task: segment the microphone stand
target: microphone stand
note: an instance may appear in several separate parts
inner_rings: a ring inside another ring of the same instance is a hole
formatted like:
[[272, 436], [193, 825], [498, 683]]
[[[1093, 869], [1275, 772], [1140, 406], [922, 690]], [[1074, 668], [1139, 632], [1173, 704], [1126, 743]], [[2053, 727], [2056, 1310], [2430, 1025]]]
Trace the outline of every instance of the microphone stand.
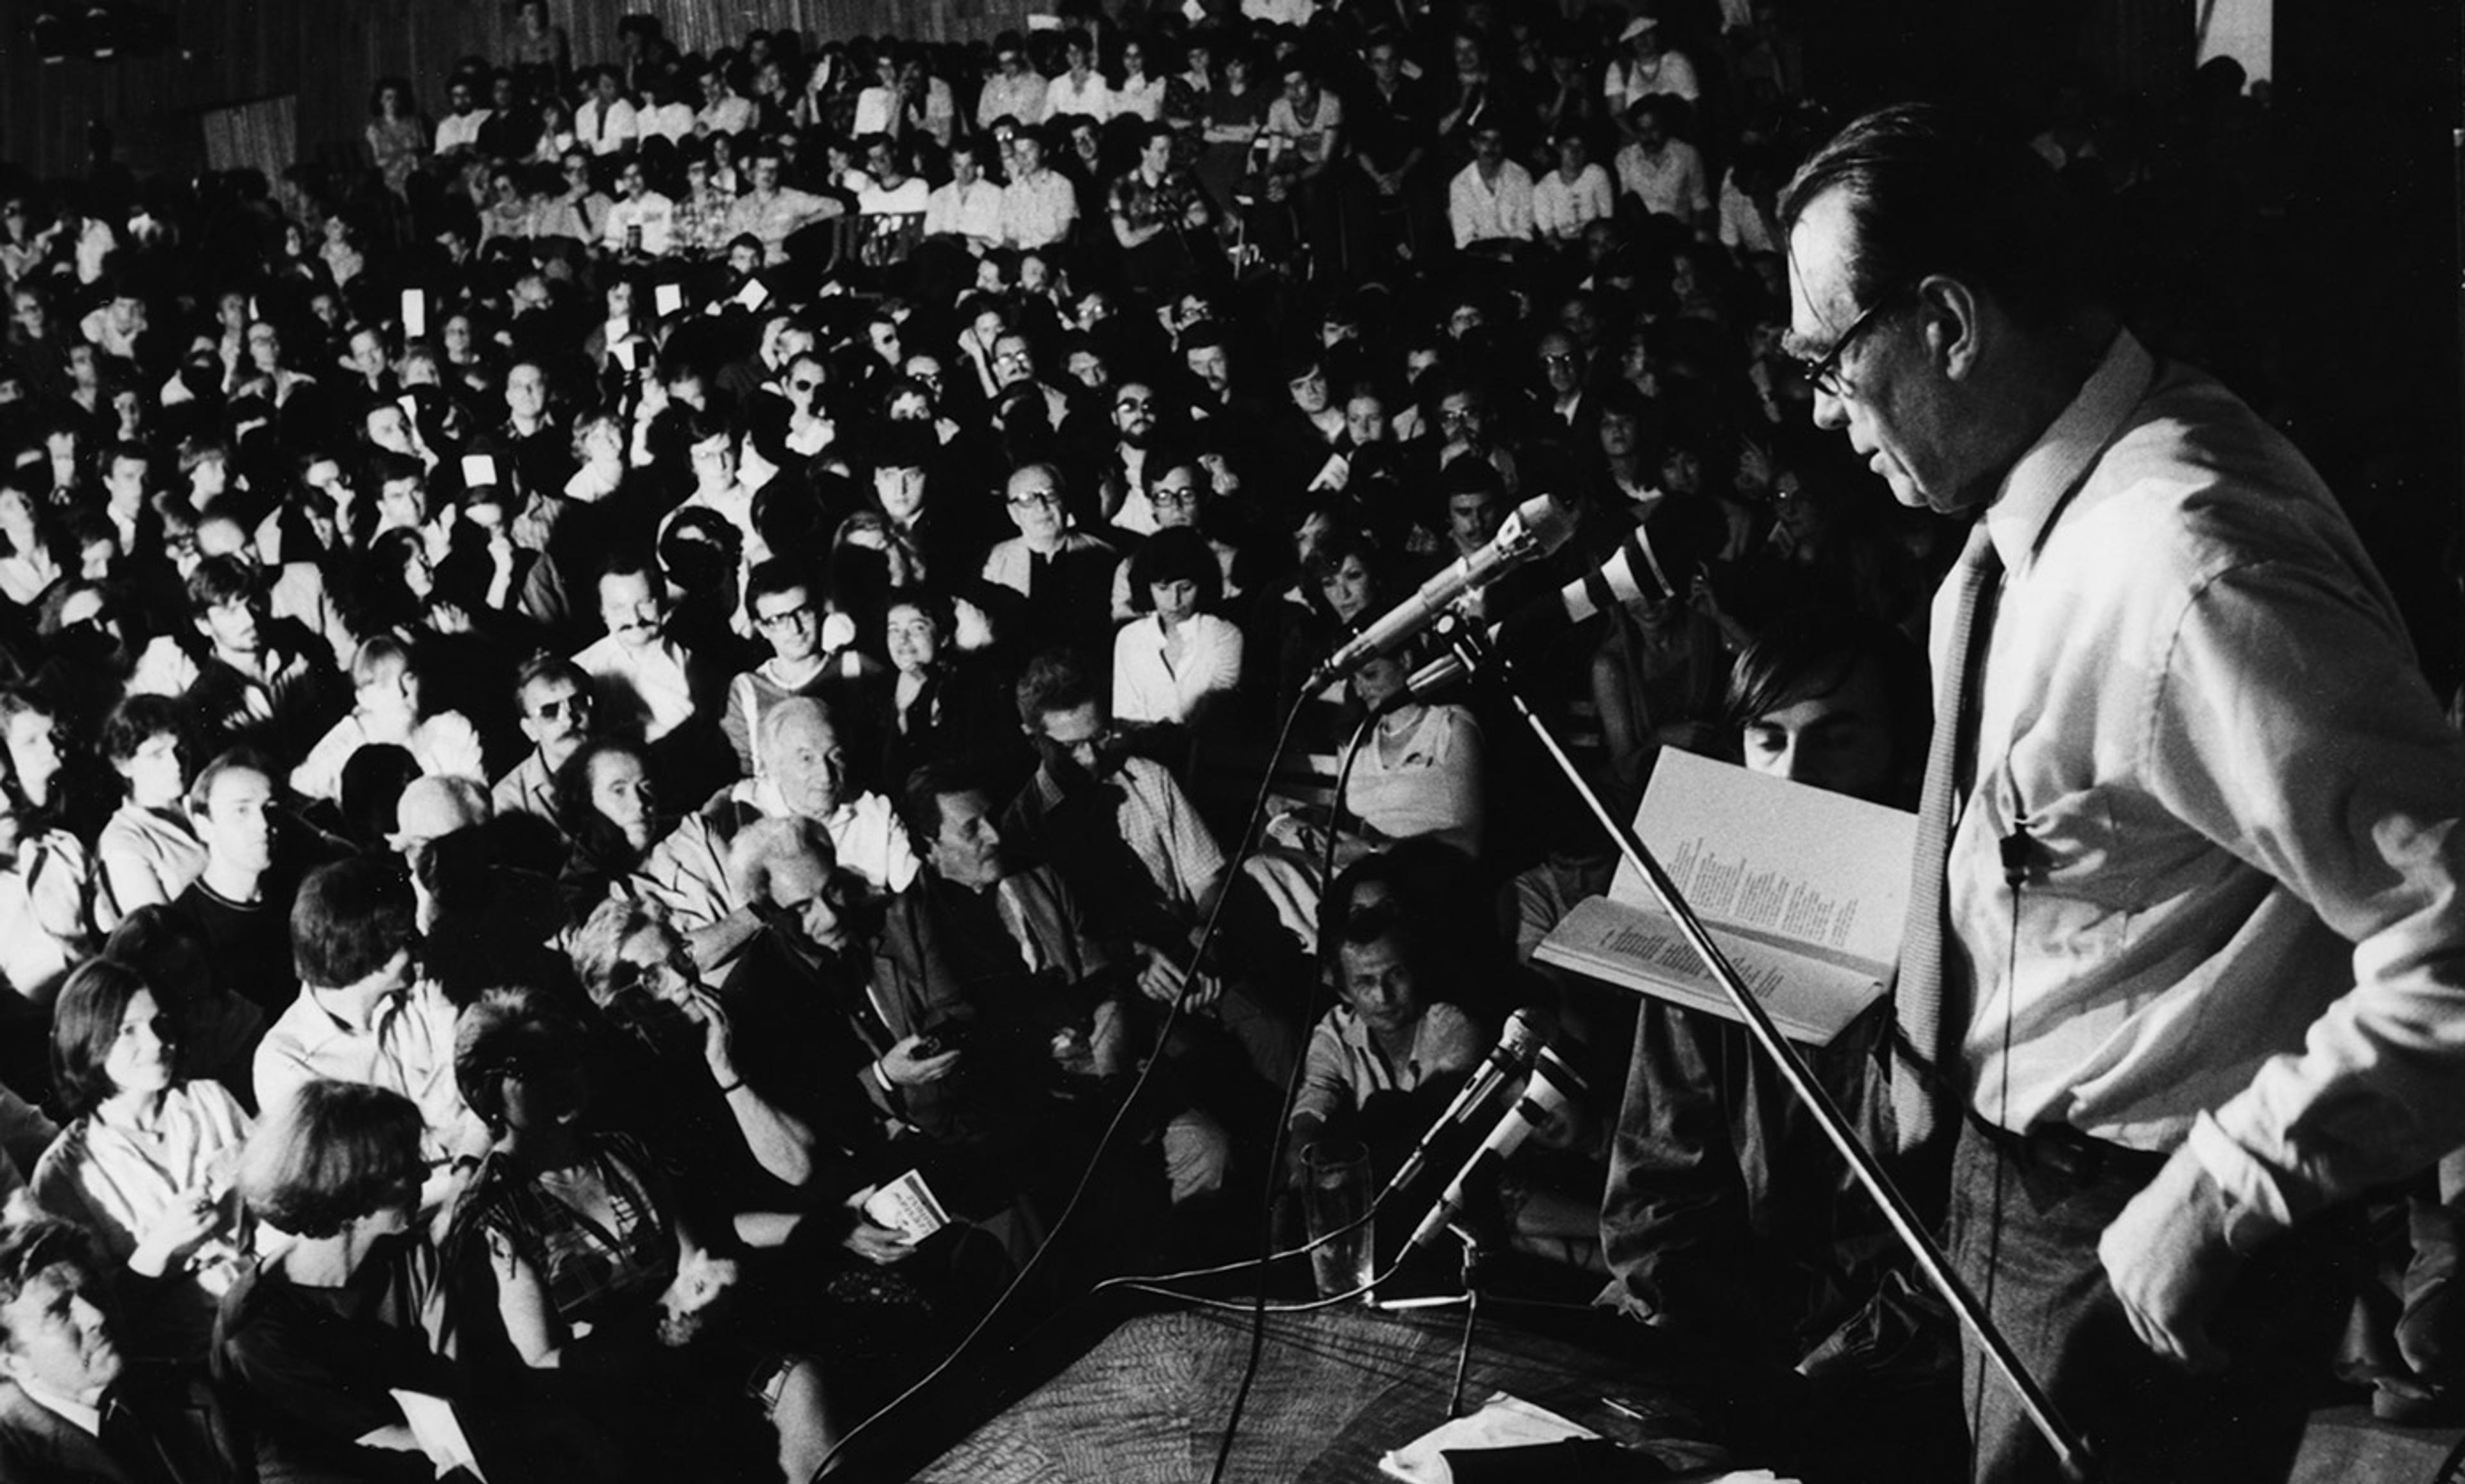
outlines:
[[1463, 1416], [1462, 1401], [1479, 1310], [1482, 1247], [1478, 1236], [1462, 1222], [1450, 1223], [1449, 1229], [1463, 1245], [1461, 1278], [1465, 1300], [1465, 1315], [1446, 1414], [1450, 1421]]
[[1848, 1163], [1929, 1283], [1940, 1293], [2010, 1386], [2068, 1476], [2078, 1481], [2093, 1477], [2094, 1461], [2083, 1439], [2075, 1435], [1895, 1185], [1742, 979], [1630, 823], [1610, 810], [1523, 696], [1510, 660], [1492, 646], [1478, 625], [1451, 614], [1437, 630], [1469, 672], [1485, 676], [1513, 707], [1587, 808], [1649, 886], [1655, 899], [1737, 1010], [1748, 1032]]

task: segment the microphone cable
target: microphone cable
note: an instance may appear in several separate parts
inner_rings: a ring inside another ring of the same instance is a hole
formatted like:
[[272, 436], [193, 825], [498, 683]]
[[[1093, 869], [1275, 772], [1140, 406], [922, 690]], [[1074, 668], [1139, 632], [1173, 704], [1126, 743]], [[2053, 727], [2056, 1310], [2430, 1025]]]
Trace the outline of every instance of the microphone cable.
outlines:
[[[1263, 1283], [1266, 1268], [1274, 1259], [1274, 1212], [1280, 1185], [1281, 1160], [1291, 1113], [1307, 1061], [1309, 1040], [1314, 1031], [1317, 1005], [1325, 975], [1313, 972], [1303, 1023], [1303, 1045], [1289, 1072], [1269, 1142], [1268, 1188], [1262, 1200], [1259, 1245], [1253, 1265], [1259, 1280], [1249, 1309], [1252, 1316], [1251, 1344], [1210, 1473], [1210, 1484], [1221, 1484], [1263, 1354], [1268, 1305]], [[1325, 899], [1333, 885], [1336, 843], [1344, 809], [1344, 793], [1359, 752], [1380, 720], [1381, 707], [1368, 705], [1348, 741], [1339, 767], [1321, 849], [1320, 931], [1313, 958], [1322, 957], [1325, 936]], [[1371, 1291], [1382, 1278], [1343, 1296], [1338, 1302]], [[1366, 1224], [1375, 1213], [1379, 1201], [1373, 1201], [1371, 1210], [1354, 1225]], [[1323, 1299], [1304, 1306], [1304, 1310], [1329, 1306]], [[1211, 1305], [1221, 1300], [1197, 1300]]]
[[1134, 1278], [1113, 1279], [1117, 1286], [1158, 1294], [1191, 1305], [1254, 1317], [1254, 1334], [1262, 1334], [1264, 1314], [1300, 1314], [1333, 1308], [1359, 1299], [1395, 1277], [1410, 1255], [1410, 1249], [1382, 1273], [1342, 1294], [1304, 1301], [1267, 1302], [1262, 1299], [1233, 1300], [1188, 1294]]
[[[1214, 940], [1231, 889], [1228, 880], [1203, 924], [1191, 956], [1192, 966], [1153, 1038], [1159, 1051], [1148, 1057], [1099, 1140], [1072, 1193], [1035, 1251], [946, 1356], [902, 1391], [844, 1432], [824, 1454], [809, 1479], [817, 1484], [852, 1442], [942, 1378], [1010, 1306], [1028, 1279], [1058, 1243], [1127, 1119], [1165, 1058], [1160, 1049], [1167, 1040], [1200, 977], [1196, 965]], [[1236, 863], [1247, 856], [1261, 826], [1274, 788], [1274, 769], [1289, 744], [1298, 720], [1309, 702], [1305, 697], [1297, 698], [1285, 718], [1268, 760], [1242, 833], [1229, 861]]]

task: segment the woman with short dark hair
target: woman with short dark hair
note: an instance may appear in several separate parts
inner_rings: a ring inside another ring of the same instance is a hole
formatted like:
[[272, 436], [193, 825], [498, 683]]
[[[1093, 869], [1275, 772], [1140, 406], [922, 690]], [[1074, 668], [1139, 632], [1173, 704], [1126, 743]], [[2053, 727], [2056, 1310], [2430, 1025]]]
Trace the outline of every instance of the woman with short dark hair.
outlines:
[[[1156, 531], [1130, 558], [1131, 599], [1150, 611], [1119, 631], [1114, 651], [1112, 710], [1115, 720], [1127, 723], [1191, 724], [1209, 704], [1239, 687], [1244, 639], [1238, 627], [1210, 610], [1221, 593], [1221, 566], [1211, 544], [1194, 528], [1177, 527]], [[1185, 465], [1168, 472], [1169, 477], [1194, 478], [1194, 470]]]
[[100, 877], [96, 910], [97, 925], [107, 931], [139, 907], [174, 900], [205, 869], [207, 852], [184, 806], [186, 789], [183, 719], [178, 700], [167, 697], [141, 695], [126, 698], [105, 720], [102, 738], [103, 757], [127, 786], [126, 798], [105, 825], [96, 844]]
[[442, 1290], [434, 1252], [415, 1225], [424, 1173], [422, 1113], [401, 1095], [372, 1086], [321, 1079], [304, 1084], [263, 1120], [241, 1155], [237, 1185], [252, 1212], [293, 1240], [243, 1276], [223, 1300], [212, 1359], [215, 1378], [255, 1445], [256, 1476], [266, 1484], [340, 1480], [429, 1484], [445, 1471], [396, 1396], [406, 1390], [447, 1401], [489, 1476], [552, 1472], [614, 1476], [614, 1458], [578, 1433], [560, 1434], [554, 1447], [505, 1448], [507, 1423], [525, 1431], [545, 1430], [541, 1418], [501, 1419], [473, 1406], [458, 1370], [440, 1346]]
[[71, 972], [54, 1008], [52, 1052], [56, 1100], [70, 1120], [37, 1164], [29, 1185], [39, 1207], [92, 1229], [103, 1252], [133, 1274], [127, 1342], [138, 1352], [193, 1361], [205, 1353], [217, 1301], [235, 1278], [251, 1237], [246, 1213], [233, 1195], [233, 1174], [252, 1120], [233, 1096], [216, 1082], [188, 1080], [178, 1064], [178, 1031], [141, 973], [123, 963], [95, 958]]

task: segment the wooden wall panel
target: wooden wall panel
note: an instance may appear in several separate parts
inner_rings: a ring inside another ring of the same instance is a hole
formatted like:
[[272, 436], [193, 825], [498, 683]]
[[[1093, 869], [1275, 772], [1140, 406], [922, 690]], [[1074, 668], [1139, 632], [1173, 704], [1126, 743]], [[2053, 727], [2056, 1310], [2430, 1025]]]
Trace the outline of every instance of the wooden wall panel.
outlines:
[[[142, 173], [193, 171], [205, 166], [204, 111], [278, 95], [296, 94], [301, 157], [313, 156], [322, 144], [358, 141], [374, 83], [381, 76], [407, 76], [424, 108], [440, 104], [443, 79], [463, 56], [500, 56], [514, 29], [512, 0], [139, 0], [172, 20], [170, 51], [157, 56], [40, 65], [28, 49], [26, 28], [36, 0], [0, 0], [0, 157], [45, 177], [80, 173], [86, 161], [86, 122], [100, 117], [114, 125], [122, 160]], [[699, 51], [737, 42], [751, 29], [795, 28], [811, 41], [891, 33], [929, 41], [967, 40], [1023, 24], [1032, 0], [550, 0], [551, 16], [568, 32], [577, 62], [613, 57], [618, 18], [635, 9], [656, 15], [682, 49]]]

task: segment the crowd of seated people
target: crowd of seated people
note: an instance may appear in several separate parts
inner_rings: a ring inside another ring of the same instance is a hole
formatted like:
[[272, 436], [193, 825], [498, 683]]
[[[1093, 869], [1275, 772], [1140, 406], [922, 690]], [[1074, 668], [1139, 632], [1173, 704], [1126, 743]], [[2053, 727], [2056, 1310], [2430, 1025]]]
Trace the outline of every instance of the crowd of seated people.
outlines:
[[[617, 56], [577, 66], [544, 0], [523, 0], [500, 55], [376, 86], [360, 163], [184, 185], [0, 179], [0, 1148], [14, 1216], [0, 1254], [0, 1461], [43, 1418], [81, 1425], [107, 1393], [174, 1429], [206, 1374], [228, 1424], [203, 1438], [269, 1478], [809, 1475], [854, 1421], [925, 1368], [1036, 1249], [1135, 1086], [1066, 1274], [1235, 1254], [1313, 1142], [1359, 1137], [1386, 1163], [1526, 1006], [1597, 1090], [1500, 1203], [1518, 1247], [1655, 1323], [1689, 1324], [1711, 1278], [1755, 1293], [1784, 1368], [1876, 1287], [1788, 1218], [1765, 1175], [1809, 1164], [1805, 1129], [1723, 1028], [1534, 965], [1539, 937], [1609, 876], [1604, 845], [1490, 693], [1413, 691], [1414, 647], [1326, 674], [1335, 648], [1541, 497], [1574, 524], [1566, 549], [1481, 593], [1478, 616], [1530, 638], [1522, 675], [1601, 787], [1631, 807], [1659, 748], [1677, 746], [1905, 804], [1924, 723], [1905, 686], [1945, 543], [1810, 423], [1810, 372], [1777, 348], [1790, 310], [1774, 195], [1838, 117], [1810, 96], [1788, 6], [1522, 7], [1273, 6], [1123, 26], [1077, 0], [1057, 28], [966, 48], [765, 32], [698, 54], [628, 16]], [[2115, 201], [2165, 187], [2150, 142], [2076, 106], [2039, 152]], [[954, 1220], [922, 1242], [879, 1223], [865, 1198], [916, 1170]], [[61, 1327], [111, 1335], [125, 1362], [59, 1356]], [[1288, 792], [1254, 843], [1249, 805], [1270, 781]]]

